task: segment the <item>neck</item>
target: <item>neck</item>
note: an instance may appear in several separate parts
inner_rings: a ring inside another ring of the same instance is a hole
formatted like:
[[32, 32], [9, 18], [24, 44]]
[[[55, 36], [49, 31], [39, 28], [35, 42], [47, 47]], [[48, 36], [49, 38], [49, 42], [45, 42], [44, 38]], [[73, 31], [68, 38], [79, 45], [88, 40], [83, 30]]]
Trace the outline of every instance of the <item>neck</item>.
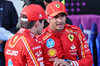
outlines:
[[32, 28], [27, 30], [31, 31], [35, 36], [38, 34], [36, 30], [36, 28]]

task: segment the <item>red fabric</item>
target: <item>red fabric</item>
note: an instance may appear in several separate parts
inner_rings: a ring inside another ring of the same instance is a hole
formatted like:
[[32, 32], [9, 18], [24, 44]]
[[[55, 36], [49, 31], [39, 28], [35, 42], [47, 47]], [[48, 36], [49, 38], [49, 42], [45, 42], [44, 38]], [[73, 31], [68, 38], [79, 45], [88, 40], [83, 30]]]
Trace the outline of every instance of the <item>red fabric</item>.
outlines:
[[23, 8], [21, 15], [22, 14], [23, 14], [27, 16], [28, 21], [33, 21], [40, 20], [45, 18], [49, 18], [45, 15], [45, 13], [43, 9], [40, 5], [32, 4], [30, 5], [29, 5]]
[[28, 30], [23, 28], [21, 28], [18, 33], [14, 35], [11, 39], [7, 41], [5, 48], [5, 50], [4, 55], [5, 53], [6, 66], [10, 65], [9, 64], [13, 66], [26, 66], [26, 64], [29, 66], [43, 66], [43, 59], [42, 50], [40, 45], [36, 40], [34, 34]]
[[[51, 30], [49, 26], [43, 30], [43, 33], [38, 40], [42, 39], [43, 43], [42, 45], [44, 58], [44, 62], [45, 66], [53, 66], [53, 63], [55, 59], [67, 59], [72, 61], [73, 66], [79, 66], [77, 65], [82, 66], [92, 66], [93, 61], [92, 59], [92, 55], [90, 51], [87, 42], [86, 44], [86, 40], [84, 36], [79, 28], [71, 25], [68, 25], [66, 24], [64, 29], [60, 32], [56, 32], [52, 30]], [[79, 60], [77, 60], [77, 56], [79, 56]]]

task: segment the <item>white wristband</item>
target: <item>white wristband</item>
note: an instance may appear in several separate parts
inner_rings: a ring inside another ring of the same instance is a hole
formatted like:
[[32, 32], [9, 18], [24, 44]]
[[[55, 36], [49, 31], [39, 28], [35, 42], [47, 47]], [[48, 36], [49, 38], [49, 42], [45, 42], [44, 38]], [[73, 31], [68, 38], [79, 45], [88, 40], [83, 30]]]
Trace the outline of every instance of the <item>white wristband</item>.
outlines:
[[73, 64], [71, 60], [70, 62], [71, 66], [73, 66]]

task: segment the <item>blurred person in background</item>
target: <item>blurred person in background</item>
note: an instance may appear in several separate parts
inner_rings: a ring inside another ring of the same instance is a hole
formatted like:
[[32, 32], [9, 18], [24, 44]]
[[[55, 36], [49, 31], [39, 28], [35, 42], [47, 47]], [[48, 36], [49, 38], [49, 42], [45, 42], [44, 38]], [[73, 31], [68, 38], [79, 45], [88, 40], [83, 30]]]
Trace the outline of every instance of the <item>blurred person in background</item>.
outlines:
[[[16, 33], [17, 32], [16, 25], [18, 21], [18, 16], [15, 8], [12, 2], [4, 0], [0, 0], [0, 27], [5, 28], [3, 29], [7, 30], [12, 33]], [[5, 43], [6, 38], [5, 40], [0, 40], [0, 64], [3, 66], [5, 66], [4, 51]], [[1, 39], [3, 37], [1, 36], [0, 36]], [[2, 35], [4, 35], [3, 33]], [[1, 31], [2, 31], [2, 30], [1, 29]]]
[[[14, 34], [10, 32], [11, 31], [4, 29], [6, 28], [0, 27], [0, 40], [2, 40], [6, 41], [14, 35]], [[1, 43], [2, 43], [2, 42], [1, 41]]]

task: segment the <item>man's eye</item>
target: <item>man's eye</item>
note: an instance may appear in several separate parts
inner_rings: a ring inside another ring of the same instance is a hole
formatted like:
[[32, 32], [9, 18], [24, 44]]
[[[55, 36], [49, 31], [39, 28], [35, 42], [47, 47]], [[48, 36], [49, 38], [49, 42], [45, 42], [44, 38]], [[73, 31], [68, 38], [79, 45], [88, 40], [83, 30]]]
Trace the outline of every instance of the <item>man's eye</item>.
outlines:
[[58, 18], [58, 15], [57, 15], [55, 16], [54, 17], [54, 18]]
[[66, 14], [62, 14], [61, 17], [64, 17], [65, 15]]

